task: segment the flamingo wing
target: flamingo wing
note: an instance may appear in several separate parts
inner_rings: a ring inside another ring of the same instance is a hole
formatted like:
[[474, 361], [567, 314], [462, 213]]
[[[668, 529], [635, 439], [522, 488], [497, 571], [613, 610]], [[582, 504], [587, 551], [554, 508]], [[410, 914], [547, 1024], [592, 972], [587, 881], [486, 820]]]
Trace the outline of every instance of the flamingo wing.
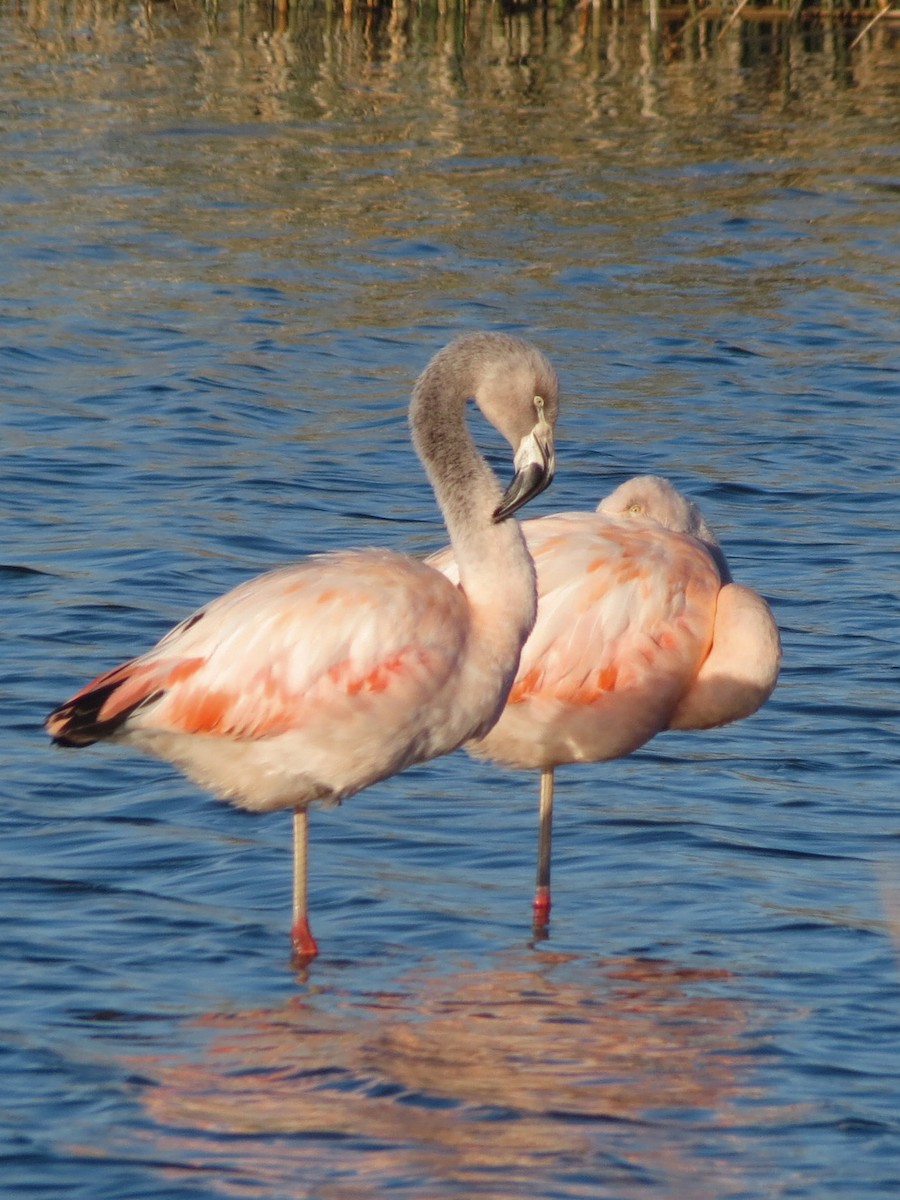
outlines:
[[566, 700], [589, 702], [604, 693], [633, 686], [664, 669], [693, 676], [709, 649], [720, 579], [707, 551], [692, 539], [648, 525], [641, 527], [588, 514], [566, 514], [532, 522], [526, 532], [539, 578], [539, 616], [521, 659], [512, 702], [544, 691]]
[[150, 651], [95, 679], [49, 717], [48, 729], [59, 743], [82, 745], [112, 734], [126, 736], [142, 732], [203, 735], [239, 741], [262, 740], [327, 726], [326, 716], [356, 724], [356, 736], [364, 733], [365, 718], [378, 725], [382, 740], [399, 724], [414, 725], [423, 702], [431, 700], [451, 683], [466, 645], [467, 622], [464, 598], [441, 575], [413, 559], [386, 551], [361, 551], [327, 555], [255, 578], [224, 595], [177, 626]]

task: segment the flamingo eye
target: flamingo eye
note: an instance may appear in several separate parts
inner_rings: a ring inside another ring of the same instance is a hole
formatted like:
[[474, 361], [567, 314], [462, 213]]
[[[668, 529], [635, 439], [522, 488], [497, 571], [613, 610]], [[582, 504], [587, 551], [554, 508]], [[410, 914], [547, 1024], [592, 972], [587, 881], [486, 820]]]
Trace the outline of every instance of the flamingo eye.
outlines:
[[631, 514], [638, 515], [642, 514], [643, 509], [641, 505], [637, 503], [634, 503], [628, 506], [627, 512]]

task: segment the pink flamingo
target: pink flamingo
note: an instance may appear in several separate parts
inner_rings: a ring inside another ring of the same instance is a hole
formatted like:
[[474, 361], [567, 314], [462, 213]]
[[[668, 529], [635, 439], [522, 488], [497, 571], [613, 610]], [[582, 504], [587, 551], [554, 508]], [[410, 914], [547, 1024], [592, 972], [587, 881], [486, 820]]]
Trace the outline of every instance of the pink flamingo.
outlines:
[[[547, 927], [550, 909], [550, 870], [554, 768], [563, 763], [603, 761], [628, 755], [662, 730], [707, 728], [736, 721], [756, 711], [774, 689], [781, 661], [780, 638], [769, 607], [756, 592], [732, 581], [723, 552], [696, 505], [659, 477], [632, 478], [602, 501], [596, 513], [564, 513], [522, 523], [538, 574], [539, 616], [522, 653], [517, 677], [501, 717], [488, 733], [466, 745], [471, 754], [515, 767], [541, 770], [538, 867], [533, 919], [536, 933]], [[457, 580], [452, 548], [427, 560]]]
[[[188, 617], [148, 652], [99, 676], [49, 715], [45, 727], [58, 745], [83, 747], [103, 738], [123, 741], [168, 760], [215, 794], [254, 811], [294, 809], [294, 916], [291, 936], [296, 958], [304, 962], [318, 953], [307, 913], [307, 808], [314, 800], [333, 804], [411, 765], [441, 755], [487, 732], [502, 709], [536, 613], [534, 568], [517, 522], [506, 519], [549, 484], [554, 470], [553, 428], [558, 412], [558, 386], [553, 368], [536, 348], [510, 335], [481, 333], [463, 336], [436, 354], [415, 385], [410, 406], [411, 435], [441, 508], [460, 570], [461, 589], [421, 561], [380, 548], [327, 553], [250, 580]], [[464, 411], [469, 397], [515, 449], [515, 476], [505, 494], [468, 433]]]

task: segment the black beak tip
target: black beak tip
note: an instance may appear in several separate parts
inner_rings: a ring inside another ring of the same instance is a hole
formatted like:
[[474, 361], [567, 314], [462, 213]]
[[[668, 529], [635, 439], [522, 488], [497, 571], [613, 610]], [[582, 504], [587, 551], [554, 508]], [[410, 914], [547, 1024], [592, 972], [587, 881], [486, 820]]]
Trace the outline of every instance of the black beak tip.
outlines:
[[538, 495], [548, 487], [553, 477], [553, 471], [536, 463], [530, 463], [515, 475], [501, 502], [492, 515], [493, 523], [498, 523], [511, 517], [526, 503]]

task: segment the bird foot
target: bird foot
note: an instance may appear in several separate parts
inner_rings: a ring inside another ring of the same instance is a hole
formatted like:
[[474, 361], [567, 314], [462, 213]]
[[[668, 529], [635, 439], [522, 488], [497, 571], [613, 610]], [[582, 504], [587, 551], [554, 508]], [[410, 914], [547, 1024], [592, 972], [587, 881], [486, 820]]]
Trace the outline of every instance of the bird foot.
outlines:
[[292, 961], [295, 966], [304, 966], [319, 954], [317, 942], [312, 934], [307, 917], [304, 915], [296, 920], [293, 925], [291, 931]]
[[551, 904], [549, 887], [538, 887], [535, 894], [533, 905], [533, 932], [536, 937], [546, 938], [548, 934]]

